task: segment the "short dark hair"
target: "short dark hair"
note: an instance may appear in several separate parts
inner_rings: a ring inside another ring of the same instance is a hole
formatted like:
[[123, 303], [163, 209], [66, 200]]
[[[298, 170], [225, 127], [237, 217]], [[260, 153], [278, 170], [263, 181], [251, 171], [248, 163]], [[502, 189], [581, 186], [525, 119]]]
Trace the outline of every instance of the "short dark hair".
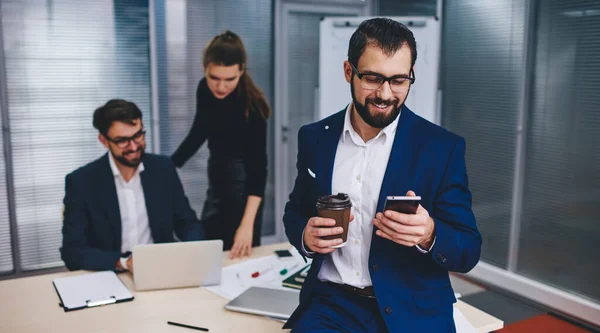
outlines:
[[416, 42], [413, 33], [404, 24], [388, 18], [373, 18], [362, 22], [351, 37], [348, 50], [348, 61], [358, 68], [358, 61], [368, 45], [377, 46], [382, 50], [385, 55], [391, 56], [395, 54], [403, 45], [407, 44], [410, 49], [412, 62], [411, 69], [415, 64], [417, 57], [417, 51]]
[[101, 134], [106, 135], [113, 122], [118, 121], [134, 125], [134, 120], [142, 118], [142, 111], [132, 102], [120, 99], [111, 99], [104, 105], [96, 109], [93, 116], [93, 125]]

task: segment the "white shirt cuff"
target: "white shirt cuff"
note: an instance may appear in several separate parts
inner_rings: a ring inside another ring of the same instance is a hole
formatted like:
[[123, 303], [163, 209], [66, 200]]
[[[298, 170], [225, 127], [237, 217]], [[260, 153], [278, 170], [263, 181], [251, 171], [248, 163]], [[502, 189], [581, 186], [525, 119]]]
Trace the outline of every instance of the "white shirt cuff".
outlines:
[[127, 262], [129, 258], [129, 256], [127, 257], [120, 257], [120, 263], [124, 271], [129, 271], [129, 267], [127, 266]]
[[419, 245], [418, 244], [416, 245], [415, 246], [419, 252], [424, 253], [422, 254], [426, 254], [428, 253], [432, 250], [434, 245], [435, 245], [436, 237], [434, 237], [432, 244], [428, 250], [425, 250]]
[[315, 254], [315, 252], [311, 252], [306, 249], [304, 242], [304, 231], [306, 230], [303, 230], [301, 242], [301, 249], [303, 253], [305, 256], [310, 258], [311, 257]]

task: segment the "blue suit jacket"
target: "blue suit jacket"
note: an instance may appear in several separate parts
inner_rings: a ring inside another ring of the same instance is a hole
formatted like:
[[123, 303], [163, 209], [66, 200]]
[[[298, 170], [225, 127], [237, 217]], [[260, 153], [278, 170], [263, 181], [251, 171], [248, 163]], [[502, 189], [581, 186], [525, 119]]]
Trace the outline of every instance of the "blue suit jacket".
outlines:
[[[466, 272], [472, 269], [479, 260], [482, 241], [471, 208], [471, 194], [468, 188], [464, 139], [414, 114], [407, 107], [403, 107], [378, 199], [377, 212], [382, 212], [386, 196], [404, 195], [410, 189], [423, 198], [421, 204], [428, 212], [435, 222], [436, 241], [431, 253], [423, 254], [416, 249], [403, 246], [377, 236], [373, 230], [369, 261], [369, 270], [380, 310], [390, 332], [454, 332], [452, 304], [456, 301], [450, 283], [448, 271]], [[302, 234], [309, 218], [317, 215], [315, 204], [319, 196], [331, 194], [332, 174], [338, 142], [343, 129], [345, 109], [323, 120], [303, 127], [298, 135], [297, 179], [285, 209], [284, 222], [286, 233], [291, 243], [302, 253]], [[300, 305], [285, 326], [291, 328], [310, 299], [324, 255], [316, 255], [300, 295]], [[314, 178], [309, 175], [308, 168], [315, 174]]]
[[[64, 201], [63, 240], [61, 251], [62, 259], [70, 270], [82, 269], [89, 270], [114, 270], [117, 261], [121, 254], [121, 237], [122, 233], [121, 218], [114, 178], [107, 154], [100, 158], [66, 176], [65, 196]], [[146, 154], [143, 161], [145, 170], [140, 174], [152, 238], [155, 243], [173, 242], [175, 233], [179, 239], [184, 241], [204, 239], [204, 231], [184, 192], [180, 179], [172, 162], [168, 157]]]

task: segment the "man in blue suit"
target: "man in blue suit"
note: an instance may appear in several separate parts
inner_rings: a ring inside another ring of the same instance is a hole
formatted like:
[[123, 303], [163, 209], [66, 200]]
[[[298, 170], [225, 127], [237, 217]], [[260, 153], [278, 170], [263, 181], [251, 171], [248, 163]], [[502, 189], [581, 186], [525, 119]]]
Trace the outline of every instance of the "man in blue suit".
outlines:
[[107, 154], [66, 176], [66, 192], [64, 200], [63, 241], [61, 251], [61, 257], [69, 269], [102, 270], [133, 270], [131, 251], [136, 244], [166, 243], [174, 241], [173, 233], [182, 241], [200, 240], [204, 238], [204, 230], [184, 193], [180, 179], [170, 158], [151, 154], [145, 154], [145, 134], [141, 112], [135, 104], [124, 100], [111, 100], [95, 111], [93, 123], [99, 134], [99, 140], [108, 150]]
[[[403, 25], [393, 20], [378, 18], [363, 22], [351, 38], [343, 72], [350, 85], [353, 101], [346, 109], [321, 121], [302, 127], [298, 135], [297, 179], [285, 209], [284, 222], [288, 239], [303, 255], [314, 258], [301, 292], [299, 306], [284, 327], [301, 332], [454, 332], [453, 312], [454, 294], [450, 284], [448, 271], [467, 272], [475, 266], [480, 257], [481, 239], [471, 207], [471, 196], [467, 182], [464, 139], [415, 115], [404, 104], [414, 78], [414, 65], [417, 57], [416, 44], [412, 32]], [[343, 230], [331, 219], [317, 217], [316, 203], [319, 196], [340, 192], [348, 194], [353, 204], [347, 242], [343, 245], [341, 238], [326, 241], [322, 236], [340, 234]], [[416, 195], [423, 199], [415, 215], [383, 210], [386, 196]]]

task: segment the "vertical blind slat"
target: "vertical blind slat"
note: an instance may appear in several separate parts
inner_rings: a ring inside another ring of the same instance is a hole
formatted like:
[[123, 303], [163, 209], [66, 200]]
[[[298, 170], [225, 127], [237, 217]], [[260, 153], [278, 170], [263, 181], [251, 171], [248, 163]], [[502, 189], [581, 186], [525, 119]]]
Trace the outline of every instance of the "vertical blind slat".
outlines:
[[[7, 192], [6, 171], [4, 148], [4, 142], [3, 133], [0, 131], [0, 273], [9, 272], [13, 270], [13, 262], [10, 227], [8, 200]], [[0, 117], [0, 128], [3, 128], [2, 117]], [[5, 110], [0, 110], [1, 112]]]

